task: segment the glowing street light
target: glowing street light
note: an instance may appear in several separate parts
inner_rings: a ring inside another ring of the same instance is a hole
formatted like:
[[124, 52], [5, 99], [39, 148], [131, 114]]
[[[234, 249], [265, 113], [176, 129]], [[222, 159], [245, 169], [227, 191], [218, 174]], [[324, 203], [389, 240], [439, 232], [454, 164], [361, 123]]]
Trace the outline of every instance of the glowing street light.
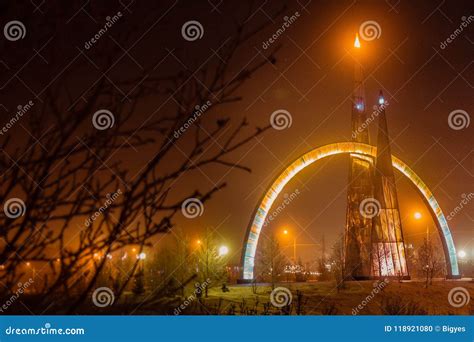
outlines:
[[421, 219], [422, 218], [422, 214], [419, 212], [415, 212], [414, 214], [414, 218], [417, 220]]
[[201, 245], [202, 241], [199, 239], [195, 242], [199, 245]]
[[288, 230], [285, 229], [283, 232], [284, 235], [288, 235]]
[[464, 250], [460, 250], [458, 253], [459, 258], [463, 259], [465, 258], [467, 254]]
[[141, 253], [137, 255], [137, 259], [142, 260], [144, 260], [146, 257], [146, 253], [142, 252]]
[[219, 256], [223, 256], [228, 254], [229, 250], [227, 246], [221, 246], [219, 249]]

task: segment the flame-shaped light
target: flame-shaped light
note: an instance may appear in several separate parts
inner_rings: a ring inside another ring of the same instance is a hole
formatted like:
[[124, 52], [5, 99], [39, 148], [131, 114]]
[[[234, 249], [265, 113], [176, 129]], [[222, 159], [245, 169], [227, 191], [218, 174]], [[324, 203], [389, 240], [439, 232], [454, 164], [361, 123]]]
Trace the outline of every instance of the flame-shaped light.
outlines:
[[357, 33], [355, 38], [354, 45], [355, 48], [359, 48], [361, 47], [359, 37]]

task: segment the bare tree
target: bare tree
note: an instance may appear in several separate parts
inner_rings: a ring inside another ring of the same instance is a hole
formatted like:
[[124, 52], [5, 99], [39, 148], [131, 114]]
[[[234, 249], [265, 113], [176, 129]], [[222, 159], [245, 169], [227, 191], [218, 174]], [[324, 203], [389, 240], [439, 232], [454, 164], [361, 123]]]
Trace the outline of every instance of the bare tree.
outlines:
[[273, 289], [274, 289], [280, 275], [283, 271], [286, 263], [287, 263], [287, 259], [282, 252], [281, 246], [280, 245], [274, 234], [264, 238], [262, 241], [262, 246], [258, 248], [257, 265], [256, 263], [257, 274], [261, 274], [264, 279], [268, 274]]
[[[189, 237], [180, 229], [174, 230], [175, 238], [175, 248], [173, 260], [175, 264], [173, 275], [177, 282], [177, 283], [181, 285], [186, 283], [191, 277], [197, 273], [197, 261], [196, 254], [197, 250], [193, 249]], [[180, 292], [183, 297], [185, 288], [184, 287], [180, 287]]]
[[202, 284], [206, 284], [204, 288], [205, 297], [207, 298], [209, 288], [220, 285], [220, 282], [225, 281], [227, 276], [226, 268], [227, 259], [225, 255], [220, 255], [215, 233], [211, 229], [207, 228], [202, 239], [197, 252], [198, 274], [198, 278]]
[[336, 284], [337, 292], [345, 288], [345, 280], [346, 276], [344, 254], [344, 237], [341, 235], [336, 241], [332, 247], [331, 264], [331, 270], [334, 276]]
[[318, 273], [319, 273], [318, 279], [322, 281], [328, 280], [329, 277], [330, 279], [330, 274], [327, 266], [328, 260], [326, 253], [326, 247], [325, 238], [323, 234], [322, 238], [321, 247], [321, 254], [317, 262]]
[[418, 272], [424, 276], [426, 289], [432, 283], [432, 279], [442, 271], [444, 267], [443, 260], [439, 255], [441, 255], [439, 247], [437, 248], [430, 237], [425, 237], [422, 244], [417, 251], [417, 259], [416, 257]]
[[[69, 301], [68, 312], [74, 312], [94, 288], [107, 258], [94, 259], [94, 254], [109, 255], [131, 245], [138, 246], [139, 253], [149, 244], [152, 237], [171, 230], [186, 198], [194, 198], [204, 204], [226, 185], [222, 182], [210, 188], [197, 187], [186, 192], [176, 186], [177, 180], [195, 170], [213, 165], [250, 171], [248, 167], [232, 160], [232, 153], [268, 129], [270, 125], [249, 129], [247, 118], [237, 123], [221, 113], [222, 105], [241, 100], [236, 91], [263, 66], [275, 62], [274, 54], [278, 48], [264, 51], [237, 72], [231, 70], [242, 47], [259, 32], [269, 25], [271, 19], [257, 23], [248, 20], [255, 8], [250, 7], [246, 16], [236, 22], [233, 35], [217, 43], [216, 57], [196, 67], [162, 69], [162, 54], [140, 65], [140, 74], [113, 72], [114, 66], [128, 53], [123, 47], [133, 47], [142, 39], [141, 34], [128, 28], [140, 22], [145, 27], [160, 25], [155, 16], [162, 11], [148, 3], [141, 8], [137, 3], [133, 13], [139, 20], [120, 16], [113, 28], [102, 37], [97, 45], [86, 51], [76, 41], [84, 42], [84, 34], [76, 27], [90, 27], [90, 17], [99, 23], [107, 23], [112, 14], [128, 10], [120, 7], [115, 9], [100, 3], [79, 4], [50, 1], [41, 8], [48, 13], [47, 20], [25, 11], [25, 21], [31, 27], [40, 27], [33, 40], [33, 50], [40, 54], [37, 79], [54, 75], [41, 92], [36, 95], [26, 114], [0, 137], [0, 162], [1, 174], [0, 201], [5, 204], [11, 199], [20, 199], [24, 204], [21, 216], [0, 213], [0, 282], [10, 289], [24, 276], [25, 263], [36, 263], [37, 269], [53, 275], [42, 289], [43, 307], [47, 307], [53, 298]], [[136, 153], [144, 149], [152, 154], [136, 169], [132, 169], [124, 154]], [[5, 56], [5, 62], [13, 71], [22, 67], [16, 56]], [[154, 102], [153, 110], [142, 120], [136, 120], [145, 103]], [[115, 292], [116, 303], [131, 280], [127, 277]], [[77, 78], [91, 69], [96, 69], [96, 77], [88, 82], [87, 77]], [[166, 58], [182, 59], [172, 50], [164, 51]], [[134, 274], [139, 263], [136, 259], [130, 272]], [[62, 56], [71, 56], [71, 60], [61, 61]], [[201, 108], [208, 103], [204, 116]], [[71, 24], [73, 20], [89, 22]], [[81, 11], [88, 15], [75, 16]], [[14, 50], [3, 46], [3, 51]], [[19, 47], [14, 54], [23, 52]], [[98, 30], [93, 27], [92, 36]]]

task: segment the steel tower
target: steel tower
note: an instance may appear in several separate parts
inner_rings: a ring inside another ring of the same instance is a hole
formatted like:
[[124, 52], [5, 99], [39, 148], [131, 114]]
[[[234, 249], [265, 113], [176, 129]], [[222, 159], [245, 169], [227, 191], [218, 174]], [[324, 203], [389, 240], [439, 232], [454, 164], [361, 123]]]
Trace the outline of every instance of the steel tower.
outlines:
[[[365, 199], [373, 197], [373, 168], [374, 162], [372, 158], [357, 154], [350, 154], [349, 182], [347, 196], [346, 226], [345, 229], [345, 274], [348, 279], [368, 279], [371, 275], [371, 259], [370, 254], [372, 249], [371, 242], [372, 219], [363, 213], [360, 208], [362, 203]], [[360, 43], [359, 38], [357, 35], [354, 44], [355, 57], [354, 78], [354, 88], [352, 98], [352, 112], [351, 119], [352, 141], [360, 143], [370, 144], [368, 125], [370, 121], [367, 115], [364, 90], [363, 70], [360, 61]]]
[[409, 274], [407, 269], [405, 249], [394, 174], [392, 164], [390, 142], [386, 114], [386, 104], [382, 92], [380, 92], [377, 111], [378, 121], [377, 152], [374, 174], [374, 198], [379, 208], [378, 214], [372, 219], [372, 275], [375, 277], [395, 277], [409, 278]]

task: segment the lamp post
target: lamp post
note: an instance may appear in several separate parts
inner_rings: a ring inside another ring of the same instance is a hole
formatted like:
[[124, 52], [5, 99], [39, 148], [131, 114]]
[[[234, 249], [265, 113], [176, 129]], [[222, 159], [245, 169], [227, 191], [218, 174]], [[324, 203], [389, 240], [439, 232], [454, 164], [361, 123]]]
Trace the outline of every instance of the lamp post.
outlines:
[[[415, 220], [421, 220], [423, 216], [422, 215], [420, 212], [415, 212], [413, 216], [414, 216]], [[427, 222], [426, 227], [426, 237], [428, 243], [430, 235], [429, 225]]]
[[[293, 236], [293, 259], [296, 264], [296, 236]], [[286, 229], [284, 229], [283, 232], [284, 235], [289, 235], [289, 231]]]

